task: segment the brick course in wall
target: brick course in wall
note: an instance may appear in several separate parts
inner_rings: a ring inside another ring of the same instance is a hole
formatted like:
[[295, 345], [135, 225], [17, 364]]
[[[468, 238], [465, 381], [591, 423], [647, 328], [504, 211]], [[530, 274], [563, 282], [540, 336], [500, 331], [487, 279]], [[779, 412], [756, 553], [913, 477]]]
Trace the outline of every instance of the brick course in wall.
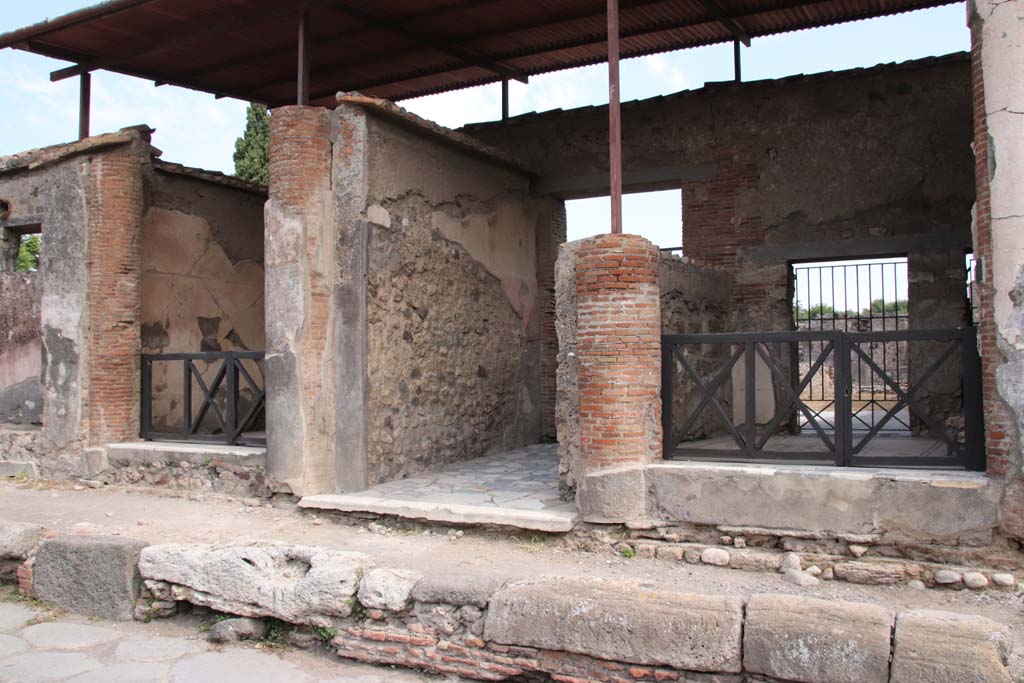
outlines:
[[141, 297], [140, 277], [141, 265], [141, 223], [144, 205], [141, 154], [133, 149], [92, 158], [87, 164], [88, 188], [87, 204], [89, 220], [88, 253], [88, 414], [87, 439], [92, 445], [135, 438], [139, 432], [139, 372]]
[[629, 235], [603, 235], [584, 241], [578, 249], [576, 267], [577, 325], [579, 364], [579, 407], [580, 459], [584, 469], [591, 471], [628, 464], [644, 464], [661, 456], [660, 371], [661, 351], [660, 296], [658, 275], [659, 255], [657, 247], [641, 237]]

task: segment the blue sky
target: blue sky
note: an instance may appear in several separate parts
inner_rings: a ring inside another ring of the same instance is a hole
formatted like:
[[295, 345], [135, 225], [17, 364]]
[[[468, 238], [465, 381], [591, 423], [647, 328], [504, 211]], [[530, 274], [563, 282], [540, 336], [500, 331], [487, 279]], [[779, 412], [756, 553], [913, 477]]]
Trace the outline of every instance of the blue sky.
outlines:
[[[757, 39], [742, 52], [744, 81], [896, 62], [970, 49], [963, 3], [940, 8]], [[155, 88], [151, 82], [99, 71], [93, 78], [92, 133], [100, 133], [143, 122], [157, 129], [153, 144], [164, 151], [165, 160], [231, 173], [234, 142], [244, 126], [245, 103], [167, 86]], [[5, 83], [0, 108], [0, 155], [72, 140], [77, 134], [78, 79], [50, 83], [48, 73], [67, 64], [11, 49], [0, 52], [0, 82]], [[622, 61], [622, 100], [640, 99], [698, 87], [707, 82], [732, 79], [732, 45], [718, 45]], [[605, 64], [533, 77], [528, 85], [513, 82], [510, 87], [510, 114], [606, 103], [607, 95]], [[402, 102], [403, 106], [445, 125], [453, 126], [500, 117], [500, 88], [492, 85]], [[681, 210], [679, 192], [627, 195], [624, 202], [625, 230], [643, 235], [662, 246], [678, 246]], [[16, 3], [8, 0], [0, 19], [1, 33], [94, 4], [84, 0], [39, 0]], [[570, 239], [609, 230], [607, 198], [569, 202]]]

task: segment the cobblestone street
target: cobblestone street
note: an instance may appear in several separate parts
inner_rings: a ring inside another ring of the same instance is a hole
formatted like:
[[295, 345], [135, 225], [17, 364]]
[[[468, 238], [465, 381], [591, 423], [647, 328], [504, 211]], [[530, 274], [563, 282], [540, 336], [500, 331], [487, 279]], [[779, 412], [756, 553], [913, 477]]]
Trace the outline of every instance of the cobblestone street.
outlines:
[[113, 623], [54, 613], [24, 603], [0, 601], [0, 683], [34, 683], [48, 681], [67, 681], [77, 683], [220, 683], [231, 680], [270, 683], [417, 683], [446, 680], [410, 671], [365, 666], [317, 653], [287, 648], [258, 649], [256, 645], [215, 646], [207, 643], [199, 631], [200, 619], [184, 619], [146, 624], [135, 622]]

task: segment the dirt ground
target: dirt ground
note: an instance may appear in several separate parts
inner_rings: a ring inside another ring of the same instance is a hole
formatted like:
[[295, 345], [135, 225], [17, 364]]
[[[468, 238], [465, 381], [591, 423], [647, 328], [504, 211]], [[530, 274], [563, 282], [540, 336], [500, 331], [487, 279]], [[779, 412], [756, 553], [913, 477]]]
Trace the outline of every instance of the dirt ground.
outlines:
[[304, 511], [293, 506], [273, 507], [256, 501], [195, 494], [181, 496], [148, 490], [111, 487], [77, 490], [72, 485], [0, 482], [0, 519], [38, 523], [58, 531], [122, 535], [157, 543], [271, 540], [365, 552], [380, 565], [411, 568], [424, 572], [486, 572], [524, 578], [538, 576], [583, 576], [628, 579], [674, 591], [700, 593], [725, 593], [745, 596], [760, 592], [801, 594], [828, 599], [879, 603], [895, 609], [916, 608], [945, 610], [983, 615], [1013, 627], [1017, 644], [1013, 669], [1024, 672], [1024, 592], [935, 590], [918, 591], [904, 587], [856, 585], [838, 581], [824, 582], [819, 587], [803, 588], [787, 583], [777, 574], [758, 573], [650, 559], [626, 558], [612, 552], [590, 552], [573, 549], [557, 536], [532, 536], [492, 530], [481, 531], [465, 528], [462, 538], [450, 538], [446, 527], [393, 529], [385, 522], [356, 524], [338, 517]]

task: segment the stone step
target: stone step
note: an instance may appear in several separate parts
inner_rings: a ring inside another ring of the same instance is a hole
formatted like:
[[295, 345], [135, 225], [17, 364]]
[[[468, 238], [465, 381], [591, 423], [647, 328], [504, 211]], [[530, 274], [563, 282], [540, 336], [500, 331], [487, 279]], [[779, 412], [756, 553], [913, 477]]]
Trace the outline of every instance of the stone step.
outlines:
[[303, 497], [298, 504], [303, 508], [345, 512], [355, 512], [397, 516], [408, 519], [461, 524], [490, 524], [551, 533], [566, 533], [573, 529], [580, 517], [572, 504], [539, 510], [519, 509], [489, 505], [462, 504], [450, 502], [425, 502], [383, 497], [364, 493], [360, 494], [323, 494]]
[[155, 462], [173, 463], [178, 462], [187, 462], [193, 465], [202, 465], [212, 461], [225, 462], [237, 465], [264, 467], [266, 459], [266, 448], [253, 446], [232, 446], [221, 444], [174, 442], [137, 442], [110, 443], [106, 445], [107, 456], [110, 461], [134, 465], [151, 464]]

